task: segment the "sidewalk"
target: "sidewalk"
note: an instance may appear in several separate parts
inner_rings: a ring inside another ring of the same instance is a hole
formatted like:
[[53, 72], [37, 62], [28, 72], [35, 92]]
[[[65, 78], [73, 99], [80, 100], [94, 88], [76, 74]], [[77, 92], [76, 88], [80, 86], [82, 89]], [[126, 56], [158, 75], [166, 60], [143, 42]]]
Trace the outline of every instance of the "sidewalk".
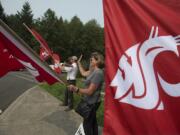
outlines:
[[82, 121], [82, 118], [77, 114], [73, 111], [66, 112], [64, 111], [64, 107], [59, 106], [60, 101], [58, 100], [48, 93], [40, 88], [41, 87], [36, 86], [28, 90], [23, 94], [12, 104], [9, 107], [4, 113], [0, 115], [0, 135], [74, 135], [79, 126]]

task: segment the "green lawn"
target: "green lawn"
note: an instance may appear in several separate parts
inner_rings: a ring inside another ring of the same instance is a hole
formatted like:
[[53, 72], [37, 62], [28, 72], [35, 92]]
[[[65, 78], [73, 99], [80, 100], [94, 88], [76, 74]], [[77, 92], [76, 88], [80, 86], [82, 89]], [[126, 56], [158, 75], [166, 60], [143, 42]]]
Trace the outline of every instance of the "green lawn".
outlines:
[[[45, 83], [44, 84], [40, 84], [40, 88], [41, 87], [45, 90], [47, 91], [58, 99], [62, 101], [64, 100], [64, 94], [65, 86], [61, 84], [57, 83], [53, 85], [49, 85]], [[104, 102], [102, 99], [102, 102], [97, 112], [98, 125], [99, 124], [101, 126], [103, 126], [104, 109]], [[74, 94], [74, 108], [76, 107], [79, 102], [81, 98], [80, 95]], [[81, 87], [82, 85], [81, 81], [79, 80], [81, 79], [78, 79], [77, 84], [77, 86]]]

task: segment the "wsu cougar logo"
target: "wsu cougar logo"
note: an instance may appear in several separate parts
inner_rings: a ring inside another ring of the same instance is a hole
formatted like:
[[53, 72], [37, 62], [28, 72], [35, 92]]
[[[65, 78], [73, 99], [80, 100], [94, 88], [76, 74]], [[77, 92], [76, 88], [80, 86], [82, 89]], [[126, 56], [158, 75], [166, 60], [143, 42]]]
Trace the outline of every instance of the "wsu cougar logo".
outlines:
[[[136, 44], [134, 45], [125, 52], [125, 55], [122, 55], [119, 61], [119, 67], [110, 85], [114, 87], [114, 86], [117, 87], [116, 93], [114, 98], [119, 100], [120, 102], [129, 104], [139, 108], [146, 109], [152, 109], [163, 110], [164, 106], [163, 102], [160, 98], [158, 88], [157, 80], [159, 80], [161, 86], [165, 92], [166, 93], [170, 96], [175, 97], [179, 97], [180, 95], [180, 83], [174, 84], [169, 83], [164, 80], [156, 71], [157, 75], [155, 75], [155, 70], [154, 72], [153, 64], [155, 59], [158, 54], [164, 51], [170, 51], [174, 52], [179, 58], [179, 53], [177, 48], [180, 43], [180, 35], [174, 37], [170, 35], [166, 36], [158, 36], [158, 28], [157, 26], [155, 31], [153, 26], [151, 32], [149, 38], [141, 44]], [[132, 90], [132, 85], [134, 88], [134, 90]]]

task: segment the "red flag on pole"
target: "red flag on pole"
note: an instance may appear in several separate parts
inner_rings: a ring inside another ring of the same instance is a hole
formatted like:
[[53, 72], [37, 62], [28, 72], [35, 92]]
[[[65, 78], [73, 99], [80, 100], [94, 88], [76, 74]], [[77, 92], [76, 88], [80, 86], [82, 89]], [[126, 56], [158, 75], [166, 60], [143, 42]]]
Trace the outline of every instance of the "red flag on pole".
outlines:
[[180, 134], [180, 74], [180, 25], [180, 2], [176, 0], [166, 1], [168, 0], [157, 0], [159, 1], [151, 0], [104, 0], [103, 3], [104, 8], [105, 28], [106, 58], [106, 89], [105, 102], [104, 127], [103, 134], [106, 135], [176, 135]]
[[4, 75], [10, 71], [15, 71], [21, 69], [25, 68], [24, 67], [23, 65], [18, 62], [7, 48], [6, 48], [4, 43], [2, 42], [4, 38], [2, 37], [4, 36], [0, 35], [0, 60], [1, 58], [0, 65], [0, 77]]
[[46, 61], [49, 57], [50, 56], [45, 49], [41, 47], [40, 50], [40, 58], [42, 61]]
[[[32, 50], [32, 49], [28, 47], [26, 43], [21, 39], [6, 25], [0, 20], [0, 50], [1, 54], [0, 55], [4, 57], [0, 57], [1, 60], [0, 65], [0, 77], [6, 73], [11, 70], [18, 69], [22, 67], [25, 67], [37, 80], [41, 82], [44, 81], [49, 82], [47, 83], [52, 84], [56, 82], [60, 82], [63, 83], [57, 75], [52, 71], [48, 65], [46, 66], [36, 55]], [[6, 58], [10, 55], [13, 59], [13, 60]], [[9, 53], [10, 54], [5, 54], [5, 53]]]
[[37, 40], [38, 40], [41, 45], [41, 47], [45, 49], [50, 56], [52, 56], [52, 52], [48, 46], [48, 44], [46, 42], [41, 36], [38, 32], [33, 29], [31, 29], [32, 31], [32, 33]]
[[60, 58], [58, 54], [53, 53], [46, 42], [41, 36], [38, 32], [33, 29], [30, 29], [24, 22], [24, 25], [27, 29], [36, 39], [40, 44], [41, 45], [40, 52], [40, 57], [42, 61], [48, 60], [47, 59], [51, 56], [52, 58], [54, 63], [53, 68], [54, 71], [59, 74], [60, 72], [61, 74], [61, 70], [59, 66], [60, 62]]
[[52, 56], [52, 52], [48, 46], [47, 42], [46, 42], [38, 32], [33, 29], [30, 29], [24, 22], [23, 24], [27, 29], [34, 37], [40, 44], [43, 49], [51, 56]]
[[60, 72], [61, 74], [60, 62], [60, 58], [58, 54], [53, 53], [53, 56], [52, 56], [54, 64], [54, 71], [59, 74]]

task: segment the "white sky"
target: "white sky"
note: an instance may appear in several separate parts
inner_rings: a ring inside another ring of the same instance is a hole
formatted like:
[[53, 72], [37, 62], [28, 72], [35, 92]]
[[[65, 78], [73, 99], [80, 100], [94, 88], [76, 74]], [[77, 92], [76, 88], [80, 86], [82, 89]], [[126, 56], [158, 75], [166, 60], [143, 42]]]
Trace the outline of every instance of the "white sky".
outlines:
[[85, 23], [90, 20], [92, 19], [96, 19], [98, 23], [102, 26], [104, 26], [103, 13], [102, 0], [4, 0], [0, 0], [6, 14], [15, 14], [22, 9], [22, 5], [27, 1], [30, 3], [31, 8], [34, 15], [34, 18], [37, 18], [43, 16], [43, 15], [48, 8], [49, 8], [56, 12], [56, 14], [58, 17], [62, 16], [64, 20], [65, 19], [70, 20], [72, 17], [76, 15]]

